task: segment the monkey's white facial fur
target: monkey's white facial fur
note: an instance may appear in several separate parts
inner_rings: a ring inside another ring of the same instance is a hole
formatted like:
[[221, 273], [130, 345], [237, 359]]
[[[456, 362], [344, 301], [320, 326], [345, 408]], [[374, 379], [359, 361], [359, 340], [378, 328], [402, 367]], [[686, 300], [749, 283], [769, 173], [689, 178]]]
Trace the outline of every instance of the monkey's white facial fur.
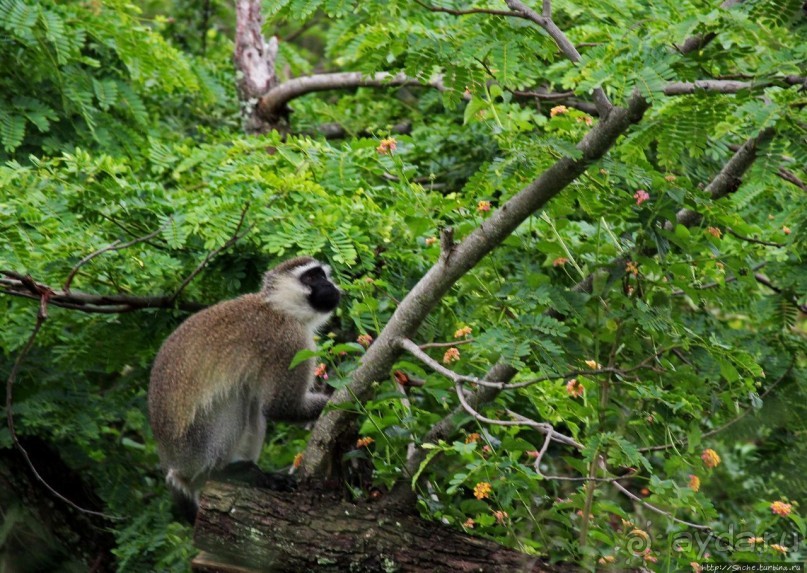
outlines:
[[282, 312], [287, 313], [306, 325], [313, 331], [321, 327], [328, 319], [338, 304], [340, 296], [340, 292], [330, 279], [330, 267], [319, 262], [313, 261], [294, 268], [273, 278], [266, 294], [266, 301]]

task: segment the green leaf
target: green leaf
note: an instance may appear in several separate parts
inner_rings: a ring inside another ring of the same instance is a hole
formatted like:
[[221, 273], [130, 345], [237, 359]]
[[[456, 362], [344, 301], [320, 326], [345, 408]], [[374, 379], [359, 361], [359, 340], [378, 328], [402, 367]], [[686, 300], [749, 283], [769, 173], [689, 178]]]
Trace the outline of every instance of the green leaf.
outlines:
[[301, 363], [312, 358], [321, 356], [321, 352], [313, 350], [307, 349], [302, 349], [296, 353], [291, 362], [289, 366], [289, 370], [293, 369]]

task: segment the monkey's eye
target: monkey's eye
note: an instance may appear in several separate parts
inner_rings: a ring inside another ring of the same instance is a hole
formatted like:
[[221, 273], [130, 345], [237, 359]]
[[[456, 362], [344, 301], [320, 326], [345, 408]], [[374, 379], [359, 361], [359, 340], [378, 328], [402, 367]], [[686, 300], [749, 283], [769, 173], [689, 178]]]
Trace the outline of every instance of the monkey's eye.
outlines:
[[324, 272], [322, 268], [317, 267], [304, 272], [300, 279], [303, 284], [312, 284], [323, 280], [327, 280]]

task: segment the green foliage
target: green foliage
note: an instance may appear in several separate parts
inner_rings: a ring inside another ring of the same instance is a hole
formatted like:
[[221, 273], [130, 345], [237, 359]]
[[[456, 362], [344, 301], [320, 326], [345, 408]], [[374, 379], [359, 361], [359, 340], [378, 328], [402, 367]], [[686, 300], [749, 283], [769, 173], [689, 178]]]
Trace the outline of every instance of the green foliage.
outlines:
[[[374, 486], [389, 488], [400, 481], [416, 486], [421, 514], [532, 554], [600, 569], [599, 559], [613, 556], [615, 567], [678, 571], [705, 559], [689, 528], [624, 497], [605, 481], [593, 487], [561, 477], [627, 475], [619, 482], [639, 497], [677, 518], [708, 525], [725, 538], [747, 533], [767, 539], [763, 545], [707, 543], [713, 560], [799, 561], [804, 559], [805, 430], [807, 194], [792, 181], [807, 181], [804, 91], [781, 76], [806, 74], [807, 40], [799, 1], [746, 1], [733, 10], [716, 10], [711, 2], [553, 1], [553, 19], [583, 54], [577, 66], [562, 58], [551, 38], [528, 20], [482, 14], [451, 16], [408, 1], [290, 0], [266, 4], [267, 31], [280, 31], [280, 79], [318, 69], [402, 72], [426, 80], [440, 73], [444, 91], [413, 86], [311, 94], [291, 102], [290, 134], [242, 135], [231, 67], [233, 19], [230, 3], [150, 0], [140, 10], [127, 2], [0, 0], [0, 266], [59, 289], [78, 261], [109, 244], [157, 234], [128, 248], [104, 252], [79, 268], [72, 290], [93, 294], [172, 295], [207, 255], [231, 240], [243, 215], [242, 238], [211, 260], [180, 295], [180, 301], [208, 304], [257, 289], [264, 270], [286, 257], [307, 253], [328, 261], [345, 293], [344, 301], [312, 356], [326, 367], [329, 386], [345, 386], [363, 353], [358, 336], [377, 336], [403, 298], [440, 256], [439, 230], [451, 226], [460, 242], [556, 161], [581, 157], [576, 145], [599, 121], [566, 98], [539, 100], [523, 92], [570, 92], [583, 101], [599, 86], [619, 105], [636, 89], [653, 104], [644, 117], [594, 166], [523, 224], [446, 294], [415, 336], [418, 343], [457, 341], [458, 361], [434, 347], [428, 353], [462, 374], [481, 376], [499, 359], [516, 366], [522, 389], [505, 391], [480, 411], [490, 419], [510, 420], [509, 410], [545, 423], [583, 444], [582, 452], [553, 442], [534, 467], [545, 437], [530, 426], [498, 426], [459, 414], [460, 433], [440, 442], [424, 444], [424, 435], [458, 404], [453, 384], [406, 354], [394, 367], [426, 383], [402, 394], [391, 380], [379, 380], [372, 400], [350, 406], [360, 413], [360, 435], [374, 440], [347, 456], [372, 467]], [[40, 436], [55, 446], [103, 500], [106, 512], [127, 517], [113, 526], [120, 571], [185, 570], [192, 551], [189, 529], [173, 522], [146, 415], [147, 372], [161, 341], [188, 315], [180, 310], [153, 309], [121, 314], [90, 314], [53, 306], [14, 387], [14, 410], [17, 434]], [[4, 295], [0, 300], [0, 370], [8, 373], [35, 322], [36, 302]], [[714, 202], [702, 191], [742, 144], [769, 126], [777, 133], [730, 196]], [[271, 427], [262, 462], [267, 469], [287, 469], [305, 446], [306, 431], [281, 424]], [[736, 93], [664, 96], [666, 83], [731, 77], [759, 84]], [[693, 34], [716, 34], [713, 40], [687, 56], [672, 47]], [[411, 443], [427, 452], [414, 477], [404, 471]], [[684, 207], [704, 216], [696, 226], [666, 225]], [[632, 551], [638, 529], [650, 537], [653, 562]], [[347, 134], [336, 141], [313, 135], [322, 124], [337, 122]], [[721, 464], [710, 469], [700, 457], [707, 447], [719, 452]], [[778, 499], [793, 504], [790, 516], [774, 515], [769, 505]], [[439, 6], [468, 10], [476, 3], [440, 2]], [[379, 140], [394, 137], [395, 152], [385, 153]], [[0, 447], [10, 447], [10, 434], [1, 430]], [[590, 275], [591, 289], [573, 288]], [[789, 547], [784, 557], [771, 544]]]

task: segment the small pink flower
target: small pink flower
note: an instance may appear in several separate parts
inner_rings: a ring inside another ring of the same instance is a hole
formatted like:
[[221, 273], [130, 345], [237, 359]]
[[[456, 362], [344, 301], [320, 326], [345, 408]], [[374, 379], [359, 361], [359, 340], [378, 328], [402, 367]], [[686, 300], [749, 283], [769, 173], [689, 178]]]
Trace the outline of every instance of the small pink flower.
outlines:
[[776, 501], [771, 504], [770, 508], [772, 513], [781, 516], [786, 517], [791, 513], [792, 509], [792, 505], [781, 501]]
[[650, 196], [645, 190], [637, 190], [633, 197], [636, 201], [636, 205], [640, 205], [645, 201], [649, 200]]
[[386, 138], [381, 140], [379, 145], [376, 149], [377, 153], [383, 155], [391, 154], [393, 152], [397, 149], [397, 141], [393, 138]]
[[504, 524], [506, 520], [509, 516], [507, 512], [500, 510], [494, 510], [492, 512], [498, 523], [502, 525]]
[[325, 363], [320, 363], [316, 368], [314, 372], [315, 377], [322, 378], [324, 380], [328, 380], [327, 367]]
[[460, 353], [458, 349], [454, 347], [450, 347], [452, 348], [447, 349], [444, 354], [443, 361], [444, 364], [448, 364], [452, 362], [460, 361]]
[[575, 378], [568, 380], [566, 386], [566, 390], [568, 395], [575, 398], [579, 397], [583, 395], [585, 390], [584, 386]]

